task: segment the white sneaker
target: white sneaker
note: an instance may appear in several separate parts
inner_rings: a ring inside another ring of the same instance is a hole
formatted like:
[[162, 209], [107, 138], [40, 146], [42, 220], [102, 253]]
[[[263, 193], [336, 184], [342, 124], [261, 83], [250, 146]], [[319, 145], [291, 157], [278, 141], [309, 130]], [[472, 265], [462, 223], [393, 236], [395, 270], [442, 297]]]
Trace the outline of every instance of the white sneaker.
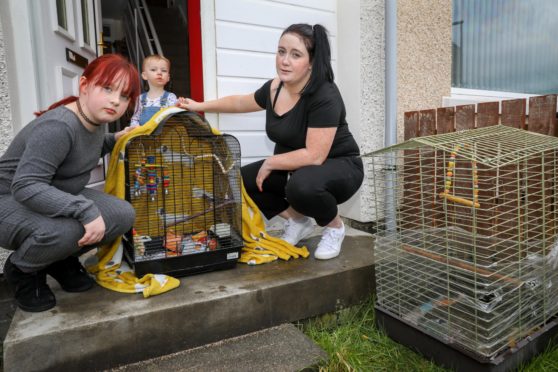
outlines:
[[338, 256], [341, 250], [342, 243], [344, 239], [345, 235], [345, 227], [344, 225], [340, 228], [334, 228], [326, 227], [323, 232], [321, 241], [320, 241], [314, 254], [316, 259], [325, 260], [333, 258]]
[[314, 230], [314, 226], [311, 219], [305, 216], [302, 220], [294, 220], [290, 218], [285, 222], [283, 234], [281, 238], [282, 239], [293, 245], [297, 244], [302, 240], [309, 236]]

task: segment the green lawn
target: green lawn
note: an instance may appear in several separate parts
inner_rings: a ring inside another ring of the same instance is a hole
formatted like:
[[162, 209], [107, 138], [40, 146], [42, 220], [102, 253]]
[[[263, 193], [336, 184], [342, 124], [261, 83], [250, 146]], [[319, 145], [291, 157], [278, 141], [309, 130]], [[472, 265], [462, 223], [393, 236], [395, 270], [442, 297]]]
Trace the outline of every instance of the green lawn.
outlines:
[[[302, 322], [298, 325], [306, 335], [323, 348], [329, 354], [329, 361], [319, 366], [321, 371], [384, 371], [388, 372], [399, 371], [447, 371], [404, 346], [393, 341], [376, 328], [374, 320], [374, 301], [371, 299], [361, 305], [339, 311]], [[558, 344], [524, 366], [518, 371], [527, 372], [541, 371], [543, 372], [558, 371]]]

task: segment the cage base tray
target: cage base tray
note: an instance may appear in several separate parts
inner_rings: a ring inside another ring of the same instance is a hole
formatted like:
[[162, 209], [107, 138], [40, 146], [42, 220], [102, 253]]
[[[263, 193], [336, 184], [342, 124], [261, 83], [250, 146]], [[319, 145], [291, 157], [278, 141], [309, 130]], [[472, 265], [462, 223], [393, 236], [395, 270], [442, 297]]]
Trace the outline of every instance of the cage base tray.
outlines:
[[443, 341], [425, 333], [406, 322], [394, 314], [378, 305], [375, 305], [375, 317], [378, 328], [385, 330], [386, 334], [395, 341], [413, 349], [438, 364], [459, 372], [471, 371], [482, 372], [502, 372], [515, 370], [521, 365], [546, 349], [549, 344], [558, 344], [558, 321], [556, 317], [550, 321], [541, 329], [517, 344], [516, 348], [504, 351], [492, 358], [487, 358]]
[[241, 247], [231, 248], [179, 256], [168, 258], [139, 261], [134, 262], [126, 252], [125, 257], [137, 276], [141, 277], [146, 274], [165, 274], [176, 277], [191, 275], [210, 271], [228, 269], [234, 268], [240, 255]]

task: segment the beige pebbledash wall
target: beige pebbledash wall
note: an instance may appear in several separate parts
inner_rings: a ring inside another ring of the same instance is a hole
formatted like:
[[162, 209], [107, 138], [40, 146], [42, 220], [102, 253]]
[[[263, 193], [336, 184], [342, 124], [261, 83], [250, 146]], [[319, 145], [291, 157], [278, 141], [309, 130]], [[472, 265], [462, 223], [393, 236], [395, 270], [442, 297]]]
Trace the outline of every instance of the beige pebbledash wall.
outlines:
[[[1, 20], [0, 21], [0, 156], [5, 152], [13, 136], [13, 132], [11, 122], [10, 101], [8, 85], [6, 59], [6, 50], [4, 42], [4, 33]], [[0, 247], [0, 270], [3, 271], [4, 262], [10, 253], [11, 252]]]
[[[337, 81], [344, 99], [347, 110], [347, 118], [352, 132], [360, 146], [362, 153], [367, 153], [385, 147], [385, 28], [385, 0], [338, 0], [339, 27], [338, 38], [338, 68]], [[451, 0], [387, 0], [397, 2], [397, 122], [398, 142], [403, 142], [403, 112], [438, 107], [442, 106], [442, 97], [450, 95], [451, 85]], [[373, 186], [368, 173], [359, 192], [340, 208], [341, 214], [351, 219], [362, 222], [375, 221]]]
[[398, 142], [403, 141], [403, 114], [407, 111], [442, 107], [442, 96], [450, 96], [451, 84], [451, 39], [452, 7], [451, 0], [398, 0], [397, 19], [397, 31], [398, 35], [397, 52], [397, 80], [398, 111], [397, 115], [398, 129]]
[[8, 85], [8, 81], [6, 59], [6, 50], [4, 42], [4, 33], [1, 20], [0, 21], [0, 156], [4, 153], [8, 146], [13, 136], [13, 131], [11, 122], [10, 101]]

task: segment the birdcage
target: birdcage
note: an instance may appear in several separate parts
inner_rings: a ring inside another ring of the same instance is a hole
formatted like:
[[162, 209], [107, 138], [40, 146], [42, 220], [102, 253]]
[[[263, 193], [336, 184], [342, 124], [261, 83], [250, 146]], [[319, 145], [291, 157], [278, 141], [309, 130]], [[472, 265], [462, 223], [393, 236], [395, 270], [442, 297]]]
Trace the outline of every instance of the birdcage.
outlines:
[[373, 196], [378, 226], [374, 250], [376, 266], [377, 309], [405, 324], [484, 361], [488, 361], [515, 347], [553, 320], [558, 311], [558, 269], [553, 267], [557, 252], [556, 242], [558, 208], [558, 138], [498, 125], [490, 127], [416, 138], [366, 155], [374, 191]]
[[166, 117], [151, 135], [139, 136], [130, 140], [125, 151], [126, 177], [126, 198], [136, 210], [136, 218], [133, 228], [125, 237], [126, 257], [138, 275], [149, 273], [164, 273], [177, 276], [204, 271], [232, 267], [236, 264], [243, 242], [241, 236], [241, 196], [240, 147], [238, 142], [232, 135], [215, 135], [206, 121], [196, 114], [189, 112], [179, 112]]

